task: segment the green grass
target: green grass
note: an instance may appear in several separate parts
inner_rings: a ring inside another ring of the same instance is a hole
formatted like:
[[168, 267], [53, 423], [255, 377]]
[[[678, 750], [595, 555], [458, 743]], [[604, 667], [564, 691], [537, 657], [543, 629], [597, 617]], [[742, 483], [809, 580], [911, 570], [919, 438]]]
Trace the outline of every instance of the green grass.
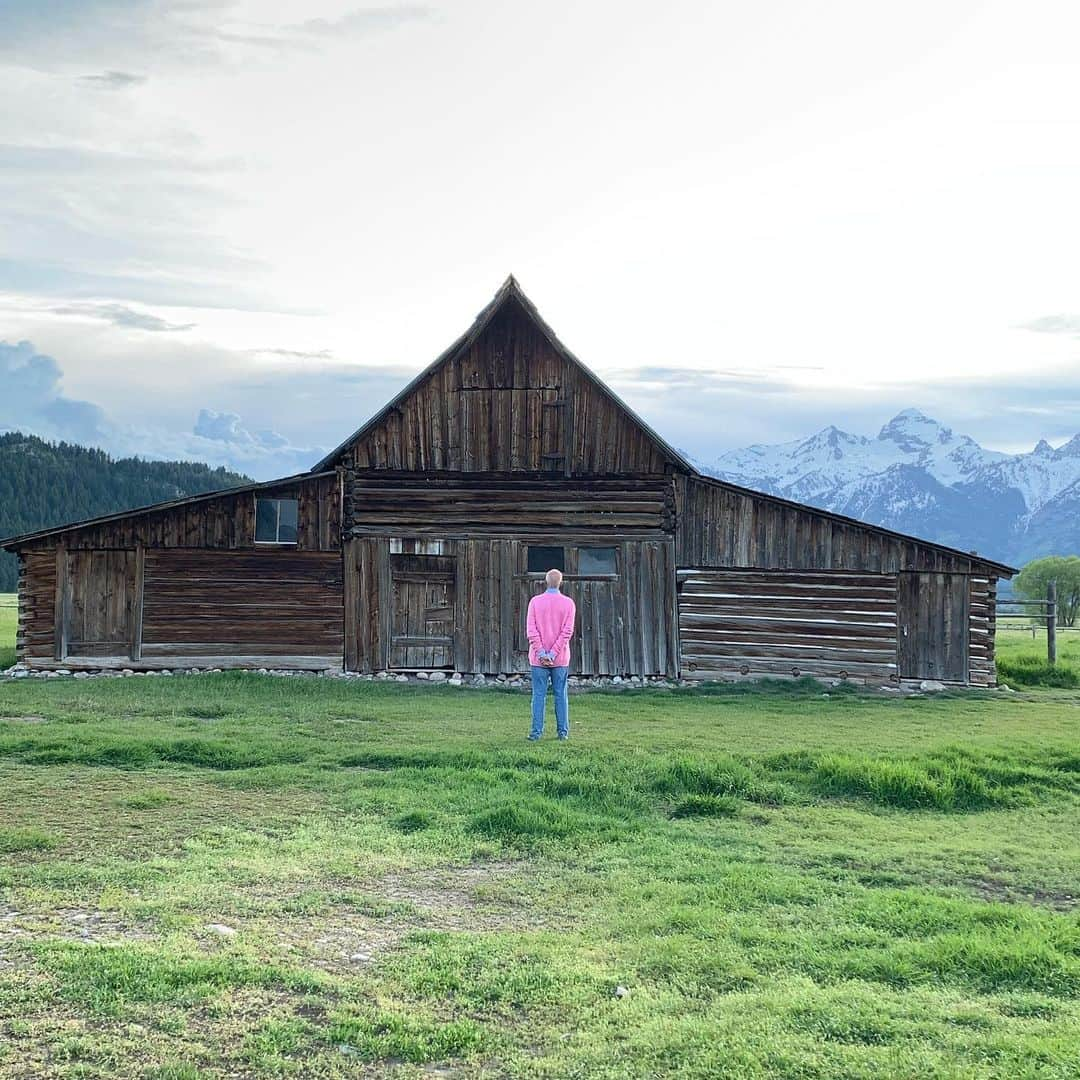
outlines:
[[0, 670], [4, 670], [14, 664], [16, 660], [15, 640], [17, 623], [17, 598], [15, 594], [0, 593]]
[[1080, 691], [950, 693], [909, 698], [824, 688], [810, 681], [574, 696], [571, 742], [526, 743], [527, 697], [512, 693], [224, 674], [194, 678], [22, 681], [0, 687], [0, 1077], [321, 1077], [450, 1075], [532, 1077], [1076, 1077], [1080, 1027]]
[[1080, 631], [1062, 630], [1057, 634], [1057, 663], [1051, 666], [1047, 660], [1046, 629], [1031, 630], [999, 628], [997, 635], [996, 653], [999, 680], [1012, 687], [1033, 688], [1037, 687], [1071, 689], [1080, 687]]

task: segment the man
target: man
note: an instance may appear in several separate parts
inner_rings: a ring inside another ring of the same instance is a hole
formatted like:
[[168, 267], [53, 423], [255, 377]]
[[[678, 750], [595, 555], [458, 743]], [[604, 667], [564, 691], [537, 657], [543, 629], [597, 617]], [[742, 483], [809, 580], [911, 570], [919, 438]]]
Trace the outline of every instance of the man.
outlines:
[[527, 617], [527, 635], [530, 646], [529, 655], [532, 677], [532, 723], [529, 741], [539, 740], [543, 732], [548, 684], [553, 690], [558, 738], [565, 741], [569, 735], [567, 680], [570, 656], [569, 643], [574, 631], [576, 608], [573, 600], [560, 592], [563, 574], [557, 569], [551, 569], [545, 575], [546, 591], [533, 597], [529, 603]]

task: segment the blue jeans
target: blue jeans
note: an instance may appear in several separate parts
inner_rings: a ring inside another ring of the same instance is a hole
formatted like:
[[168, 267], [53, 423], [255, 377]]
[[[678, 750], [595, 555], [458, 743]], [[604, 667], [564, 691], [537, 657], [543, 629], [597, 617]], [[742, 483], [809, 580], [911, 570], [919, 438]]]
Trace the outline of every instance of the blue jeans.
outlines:
[[567, 737], [569, 732], [567, 679], [569, 667], [556, 667], [531, 666], [532, 692], [532, 724], [530, 737], [539, 738], [543, 733], [547, 692], [550, 683], [554, 697], [557, 732], [560, 737]]

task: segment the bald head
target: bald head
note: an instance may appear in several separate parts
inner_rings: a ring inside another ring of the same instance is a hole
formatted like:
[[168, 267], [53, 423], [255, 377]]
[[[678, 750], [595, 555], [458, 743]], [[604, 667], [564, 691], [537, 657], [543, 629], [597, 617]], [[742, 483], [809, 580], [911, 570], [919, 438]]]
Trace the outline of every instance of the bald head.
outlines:
[[560, 588], [563, 580], [563, 575], [561, 571], [557, 569], [550, 569], [545, 576], [546, 584], [548, 588]]

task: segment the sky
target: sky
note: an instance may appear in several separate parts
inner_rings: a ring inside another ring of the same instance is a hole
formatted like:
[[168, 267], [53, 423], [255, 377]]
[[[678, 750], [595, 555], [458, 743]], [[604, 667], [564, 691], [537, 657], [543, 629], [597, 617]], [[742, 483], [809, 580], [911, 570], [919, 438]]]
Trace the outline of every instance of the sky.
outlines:
[[780, 0], [691, 2], [454, 0], [365, 6], [341, 0], [0, 0], [0, 425], [135, 455], [201, 459], [265, 479], [305, 469], [357, 427], [466, 328], [512, 272], [563, 341], [671, 442], [706, 464], [731, 447], [803, 437], [828, 424], [870, 435], [902, 408], [917, 407], [990, 447], [1019, 453], [1044, 437], [1057, 446], [1080, 430], [1080, 71], [1075, 59], [1080, 9], [1073, 1]]

